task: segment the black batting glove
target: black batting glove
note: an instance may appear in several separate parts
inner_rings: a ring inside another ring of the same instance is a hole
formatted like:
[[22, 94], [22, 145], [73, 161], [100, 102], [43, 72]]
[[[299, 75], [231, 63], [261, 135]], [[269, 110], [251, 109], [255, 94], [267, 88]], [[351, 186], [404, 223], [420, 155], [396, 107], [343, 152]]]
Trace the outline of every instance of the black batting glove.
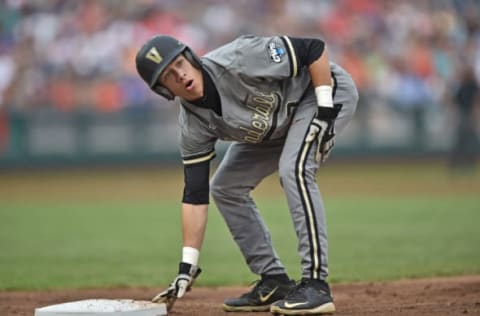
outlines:
[[334, 107], [328, 107], [318, 106], [316, 115], [309, 126], [309, 130], [306, 141], [311, 142], [316, 140], [318, 141], [315, 158], [316, 162], [324, 162], [327, 158], [334, 144], [335, 131], [334, 130], [334, 123], [342, 107], [343, 106], [339, 104], [335, 104]]

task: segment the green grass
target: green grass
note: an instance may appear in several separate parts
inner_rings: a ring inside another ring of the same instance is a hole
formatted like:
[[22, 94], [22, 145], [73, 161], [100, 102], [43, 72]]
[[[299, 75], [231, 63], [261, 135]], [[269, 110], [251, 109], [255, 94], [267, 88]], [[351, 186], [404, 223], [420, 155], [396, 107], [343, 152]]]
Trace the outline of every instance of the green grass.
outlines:
[[[154, 286], [167, 285], [175, 275], [180, 257], [181, 241], [179, 199], [181, 176], [175, 172], [159, 170], [110, 172], [99, 170], [85, 173], [25, 173], [0, 176], [0, 289], [30, 289], [129, 286]], [[324, 173], [320, 180], [327, 210], [331, 282], [384, 280], [444, 275], [480, 274], [479, 228], [480, 218], [480, 181], [477, 176], [452, 180], [438, 167], [413, 168], [418, 173], [391, 172], [395, 167], [379, 169], [374, 166], [339, 167]], [[247, 284], [256, 278], [249, 271], [217, 210], [212, 205], [205, 242], [199, 259], [204, 272], [197, 282], [201, 285]], [[296, 252], [296, 239], [284, 198], [276, 198], [280, 191], [275, 177], [262, 184], [262, 190], [256, 196], [278, 252], [292, 277], [299, 278], [299, 259]], [[344, 183], [355, 183], [360, 178], [370, 184], [362, 187], [348, 187]], [[413, 180], [420, 188], [413, 190], [403, 182]]]

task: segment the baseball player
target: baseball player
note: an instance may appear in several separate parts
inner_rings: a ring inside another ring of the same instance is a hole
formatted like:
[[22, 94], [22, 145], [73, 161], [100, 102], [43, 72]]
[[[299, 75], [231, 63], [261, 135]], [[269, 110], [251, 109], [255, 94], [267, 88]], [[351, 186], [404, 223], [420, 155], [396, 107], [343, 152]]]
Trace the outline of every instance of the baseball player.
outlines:
[[[322, 40], [280, 36], [266, 37], [242, 36], [200, 58], [186, 45], [173, 37], [162, 35], [151, 38], [137, 53], [136, 63], [139, 74], [152, 90], [170, 100], [175, 100], [180, 109], [179, 121], [181, 129], [180, 148], [183, 160], [185, 185], [183, 194], [182, 213], [183, 251], [178, 274], [168, 289], [156, 296], [153, 300], [167, 303], [168, 308], [189, 289], [200, 272], [198, 258], [204, 237], [210, 193], [225, 220], [251, 271], [261, 278], [250, 291], [237, 298], [225, 299], [223, 307], [226, 311], [270, 311], [275, 314], [289, 315], [331, 313], [335, 308], [328, 283], [327, 237], [324, 206], [316, 181], [317, 170], [326, 159], [334, 143], [335, 137], [347, 124], [353, 116], [359, 96], [351, 76], [339, 66], [329, 61], [327, 47]], [[260, 181], [278, 170], [298, 239], [298, 252], [301, 259], [302, 279], [296, 283], [291, 280], [272, 245], [270, 234], [250, 194]], [[209, 182], [209, 162], [215, 157], [215, 144], [218, 139], [232, 141], [224, 158]]]

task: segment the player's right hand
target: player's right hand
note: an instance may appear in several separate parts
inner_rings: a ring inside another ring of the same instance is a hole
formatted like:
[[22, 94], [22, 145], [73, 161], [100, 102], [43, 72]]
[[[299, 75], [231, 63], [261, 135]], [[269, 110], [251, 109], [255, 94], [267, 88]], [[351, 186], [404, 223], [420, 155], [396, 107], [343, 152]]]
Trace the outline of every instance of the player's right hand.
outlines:
[[309, 126], [309, 130], [306, 141], [309, 142], [316, 140], [318, 141], [315, 159], [318, 162], [324, 162], [328, 156], [329, 153], [334, 144], [334, 138], [335, 134], [334, 127], [334, 123], [342, 107], [341, 105], [335, 104], [334, 107], [327, 107], [317, 106], [317, 113], [315, 117]]
[[183, 297], [186, 292], [190, 290], [193, 283], [198, 276], [201, 272], [200, 267], [183, 262], [179, 263], [179, 272], [177, 276], [167, 289], [155, 296], [152, 300], [152, 302], [165, 303], [167, 308], [167, 312], [171, 310], [177, 298]]

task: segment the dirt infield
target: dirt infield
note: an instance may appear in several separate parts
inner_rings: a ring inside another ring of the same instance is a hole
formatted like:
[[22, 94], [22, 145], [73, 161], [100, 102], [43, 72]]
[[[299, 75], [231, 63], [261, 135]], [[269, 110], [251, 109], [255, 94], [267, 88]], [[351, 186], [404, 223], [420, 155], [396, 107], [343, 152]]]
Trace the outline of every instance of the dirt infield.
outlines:
[[[468, 276], [444, 278], [409, 280], [375, 283], [333, 284], [332, 288], [337, 308], [337, 315], [371, 316], [376, 315], [401, 316], [418, 315], [426, 316], [435, 315], [480, 315], [480, 275], [478, 276]], [[100, 298], [125, 298], [143, 300], [151, 297], [160, 289], [144, 288], [115, 288], [111, 289], [98, 289], [55, 291], [27, 292], [0, 292], [0, 316], [33, 316], [35, 308], [58, 303], [83, 299]], [[227, 313], [221, 310], [221, 305], [224, 298], [236, 296], [246, 291], [244, 287], [199, 288], [197, 287], [183, 299], [177, 302], [174, 309], [168, 315], [196, 315], [203, 316], [226, 315], [244, 316], [248, 315], [265, 316], [271, 313]]]

